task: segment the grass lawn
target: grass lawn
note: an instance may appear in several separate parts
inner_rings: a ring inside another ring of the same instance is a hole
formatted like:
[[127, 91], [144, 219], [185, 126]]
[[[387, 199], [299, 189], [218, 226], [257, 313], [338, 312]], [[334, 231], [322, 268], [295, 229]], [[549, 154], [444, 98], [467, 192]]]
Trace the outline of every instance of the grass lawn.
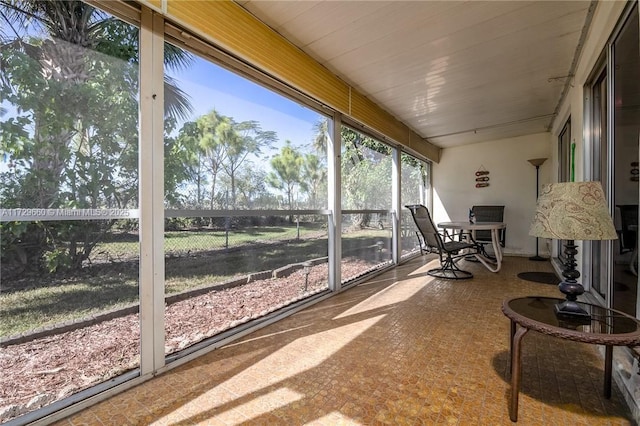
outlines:
[[[299, 238], [303, 239], [321, 231], [321, 224], [301, 223], [299, 228], [294, 224], [287, 226], [260, 226], [246, 227], [242, 229], [232, 229], [228, 233], [223, 230], [210, 230], [206, 228], [197, 230], [171, 231], [165, 232], [164, 249], [166, 254], [178, 254], [214, 250], [226, 248], [237, 248], [256, 243], [289, 240]], [[111, 261], [119, 261], [138, 257], [139, 251], [139, 242], [137, 234], [129, 234], [128, 238], [116, 238], [110, 242], [99, 243], [94, 250], [96, 257], [104, 257]]]
[[[81, 271], [65, 276], [52, 276], [34, 275], [17, 283], [11, 283], [11, 290], [0, 293], [0, 337], [5, 337], [47, 325], [84, 317], [118, 307], [122, 307], [138, 301], [138, 249], [138, 240], [130, 241], [126, 239], [102, 244], [95, 248], [96, 257], [107, 257], [110, 261], [95, 262]], [[224, 248], [225, 232], [208, 231], [167, 232], [165, 239], [165, 294], [172, 294], [189, 289], [227, 281], [231, 278], [261, 271], [276, 269], [289, 264], [327, 256], [328, 245], [326, 235], [319, 226], [300, 226], [300, 240], [296, 239], [299, 231], [294, 224], [290, 227], [277, 226], [249, 228], [229, 234], [229, 249]], [[373, 247], [377, 241], [389, 239], [390, 231], [372, 229], [343, 234], [343, 252], [347, 255], [363, 258], [373, 257]]]

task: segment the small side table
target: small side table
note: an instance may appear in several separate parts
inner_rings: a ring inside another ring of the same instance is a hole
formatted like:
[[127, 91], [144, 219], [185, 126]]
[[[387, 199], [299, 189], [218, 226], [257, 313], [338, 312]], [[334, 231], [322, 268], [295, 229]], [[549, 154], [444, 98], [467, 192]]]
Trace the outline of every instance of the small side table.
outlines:
[[510, 418], [513, 422], [517, 422], [518, 408], [518, 401], [520, 388], [522, 339], [530, 329], [544, 334], [564, 339], [591, 344], [605, 345], [604, 386], [604, 397], [611, 398], [612, 358], [613, 346], [635, 346], [640, 345], [640, 321], [622, 312], [587, 303], [577, 303], [591, 315], [591, 319], [587, 322], [578, 320], [560, 320], [556, 317], [554, 308], [556, 304], [562, 303], [565, 299], [533, 296], [509, 299], [503, 302], [502, 311], [511, 321], [510, 333], [511, 375], [511, 385]]

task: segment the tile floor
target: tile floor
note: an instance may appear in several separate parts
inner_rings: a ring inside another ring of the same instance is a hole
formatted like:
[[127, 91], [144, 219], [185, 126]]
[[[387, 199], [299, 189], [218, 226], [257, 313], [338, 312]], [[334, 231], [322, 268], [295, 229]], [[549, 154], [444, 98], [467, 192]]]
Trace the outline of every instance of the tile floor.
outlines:
[[[464, 262], [464, 267], [476, 275], [471, 281], [434, 280], [425, 273], [434, 264], [431, 257], [421, 257], [252, 334], [57, 423], [61, 425], [399, 425], [509, 425], [507, 369], [509, 322], [500, 310], [503, 299], [523, 295], [559, 295], [555, 286], [519, 280], [517, 274], [523, 271], [551, 271], [550, 263], [512, 257], [506, 258], [501, 272], [493, 275], [479, 264]], [[602, 398], [603, 364], [596, 346], [564, 341], [532, 332], [524, 338], [522, 387], [518, 425], [632, 425], [630, 414], [616, 385], [611, 400]]]

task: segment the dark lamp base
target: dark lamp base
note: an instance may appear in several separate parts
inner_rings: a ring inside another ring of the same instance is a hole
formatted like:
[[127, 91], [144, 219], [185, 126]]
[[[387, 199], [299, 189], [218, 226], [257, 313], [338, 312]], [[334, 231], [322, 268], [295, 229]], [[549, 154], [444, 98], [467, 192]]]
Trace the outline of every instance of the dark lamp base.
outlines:
[[557, 317], [566, 320], [572, 320], [589, 321], [591, 317], [589, 313], [588, 313], [573, 301], [566, 300], [563, 302], [555, 305], [555, 312]]
[[577, 297], [584, 293], [584, 287], [576, 280], [580, 277], [580, 273], [575, 269], [576, 265], [575, 257], [577, 250], [573, 240], [567, 240], [564, 253], [566, 257], [565, 266], [562, 274], [565, 279], [558, 286], [560, 292], [566, 295], [566, 300], [559, 304], [555, 305], [555, 309], [556, 317], [565, 321], [582, 322], [589, 322], [590, 318], [590, 314], [583, 309], [576, 303]]
[[536, 255], [528, 258], [530, 259], [528, 260], [535, 261], [546, 261], [549, 259]]

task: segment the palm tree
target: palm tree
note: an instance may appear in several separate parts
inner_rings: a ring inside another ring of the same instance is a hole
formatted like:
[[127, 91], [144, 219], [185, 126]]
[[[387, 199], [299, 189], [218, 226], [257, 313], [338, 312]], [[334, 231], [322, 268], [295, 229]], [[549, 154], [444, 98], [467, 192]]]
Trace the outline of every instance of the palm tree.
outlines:
[[322, 159], [326, 157], [329, 136], [328, 132], [329, 124], [329, 119], [325, 117], [314, 123], [313, 127], [315, 136], [314, 137], [313, 146], [316, 151], [317, 152], [322, 155]]
[[[0, 20], [4, 21], [0, 35], [0, 49], [20, 49], [35, 60], [40, 61], [44, 73], [53, 77], [77, 82], [86, 81], [89, 76], [86, 71], [86, 62], [83, 57], [86, 49], [95, 51], [137, 64], [138, 60], [138, 30], [98, 9], [79, 0], [0, 0]], [[185, 119], [192, 110], [188, 95], [179, 88], [171, 77], [165, 75], [165, 112], [168, 116]], [[167, 68], [176, 71], [190, 67], [194, 61], [193, 55], [171, 44], [165, 44], [164, 63]], [[40, 45], [32, 43], [27, 36], [37, 31], [42, 31], [50, 37]], [[23, 28], [30, 29], [25, 36]]]
[[310, 208], [318, 208], [318, 195], [323, 184], [326, 184], [327, 171], [318, 156], [313, 154], [306, 154], [302, 166], [302, 180], [309, 196]]
[[[31, 198], [37, 200], [37, 207], [53, 207], [63, 171], [70, 156], [63, 154], [82, 146], [74, 143], [85, 138], [77, 135], [87, 109], [86, 99], [78, 99], [78, 91], [74, 89], [90, 81], [98, 71], [87, 58], [102, 54], [131, 65], [137, 71], [139, 46], [138, 29], [113, 17], [79, 0], [62, 1], [10, 0], [0, 0], [0, 18], [3, 22], [0, 43], [0, 52], [20, 52], [39, 65], [41, 77], [52, 85], [56, 83], [62, 99], [67, 94], [71, 102], [64, 103], [67, 125], [61, 125], [54, 133], [43, 124], [47, 106], [34, 105], [34, 146], [30, 168], [32, 176], [39, 176], [32, 188]], [[169, 76], [165, 76], [165, 116], [169, 119], [187, 118], [192, 109], [188, 97]], [[166, 44], [164, 61], [167, 68], [177, 70], [188, 67], [194, 60], [192, 55], [172, 45]], [[4, 89], [15, 91], [22, 89], [3, 72], [1, 77]], [[130, 85], [132, 99], [137, 99], [137, 77]], [[0, 69], [6, 64], [0, 63]]]
[[[55, 208], [65, 204], [83, 207], [125, 207], [137, 194], [137, 122], [139, 30], [81, 1], [0, 0], [0, 90], [4, 99], [19, 111], [28, 111], [28, 117], [19, 118], [30, 123], [14, 128], [14, 138], [4, 138], [3, 153], [22, 160], [22, 181], [17, 204], [27, 207]], [[165, 77], [165, 116], [168, 122], [187, 117], [191, 109], [189, 99], [170, 78]], [[62, 237], [71, 241], [69, 251], [74, 267], [86, 259], [96, 241], [83, 239], [87, 235]], [[166, 44], [164, 61], [168, 69], [179, 69], [189, 66], [194, 59], [191, 54]], [[80, 238], [84, 245], [80, 254], [76, 253], [73, 238]], [[71, 231], [59, 225], [60, 234]], [[47, 232], [53, 238], [57, 238], [55, 232]]]

